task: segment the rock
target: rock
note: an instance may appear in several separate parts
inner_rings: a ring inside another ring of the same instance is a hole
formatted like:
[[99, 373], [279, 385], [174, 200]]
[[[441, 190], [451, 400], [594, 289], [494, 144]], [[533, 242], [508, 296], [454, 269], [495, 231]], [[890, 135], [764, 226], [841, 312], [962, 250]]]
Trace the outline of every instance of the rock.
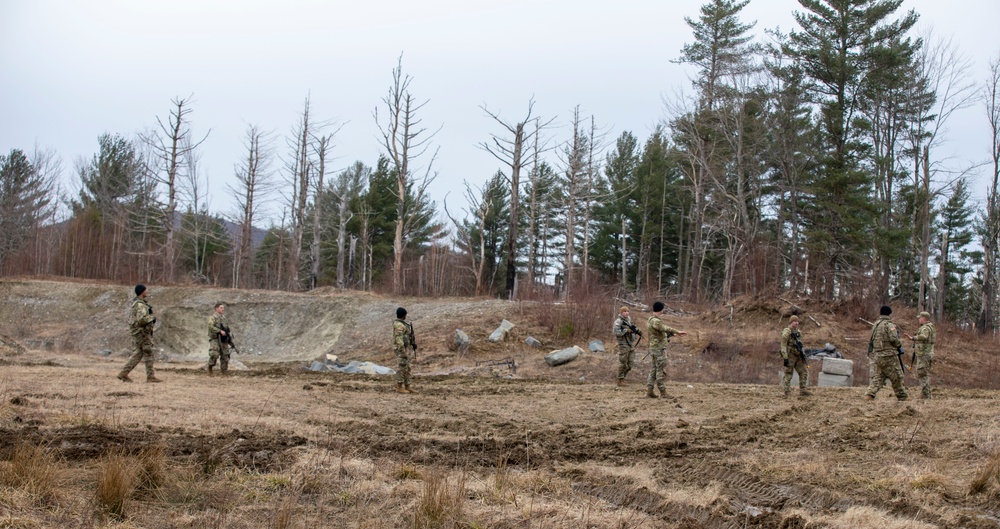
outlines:
[[339, 372], [351, 374], [389, 375], [393, 375], [396, 373], [393, 369], [375, 364], [371, 362], [363, 362], [354, 360], [342, 367], [338, 366], [327, 366], [329, 370]]
[[314, 371], [329, 371], [327, 364], [317, 361], [313, 361], [307, 370]]
[[542, 347], [542, 343], [540, 341], [533, 337], [530, 336], [525, 339], [525, 343], [530, 346], [533, 347], [538, 348]]
[[827, 387], [849, 387], [853, 386], [853, 376], [849, 375], [839, 375], [820, 372], [818, 375], [818, 386]]
[[96, 354], [102, 356], [110, 356], [112, 352], [112, 350], [108, 349], [102, 349], [98, 351], [97, 350]]
[[489, 342], [497, 343], [505, 341], [511, 329], [515, 326], [507, 320], [503, 319], [499, 327], [488, 337]]
[[602, 353], [606, 352], [604, 346], [603, 342], [600, 340], [594, 340], [589, 343], [589, 347], [590, 351]]
[[449, 343], [448, 349], [451, 351], [457, 351], [460, 353], [465, 353], [468, 349], [471, 343], [469, 336], [463, 331], [459, 329], [456, 329], [452, 339]]
[[544, 357], [544, 359], [549, 365], [555, 367], [570, 362], [574, 360], [584, 353], [583, 349], [578, 346], [572, 346], [572, 347], [560, 350], [553, 351]]
[[228, 367], [231, 370], [246, 371], [251, 369], [238, 359], [231, 356]]
[[323, 363], [330, 365], [339, 365], [339, 356], [331, 354], [326, 354], [324, 358]]
[[853, 361], [851, 360], [829, 357], [823, 359], [821, 373], [836, 375], [849, 376], [853, 374]]

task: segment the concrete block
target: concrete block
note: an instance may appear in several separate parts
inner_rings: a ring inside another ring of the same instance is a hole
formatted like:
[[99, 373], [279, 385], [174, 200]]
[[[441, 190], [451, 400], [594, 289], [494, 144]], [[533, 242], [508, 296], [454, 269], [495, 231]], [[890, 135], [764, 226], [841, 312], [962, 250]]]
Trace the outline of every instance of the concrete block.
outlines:
[[843, 375], [848, 376], [853, 374], [853, 361], [845, 359], [829, 358], [823, 358], [821, 372], [834, 375]]
[[818, 374], [818, 386], [827, 387], [849, 387], [853, 386], [853, 375], [845, 375], [831, 374], [822, 372]]

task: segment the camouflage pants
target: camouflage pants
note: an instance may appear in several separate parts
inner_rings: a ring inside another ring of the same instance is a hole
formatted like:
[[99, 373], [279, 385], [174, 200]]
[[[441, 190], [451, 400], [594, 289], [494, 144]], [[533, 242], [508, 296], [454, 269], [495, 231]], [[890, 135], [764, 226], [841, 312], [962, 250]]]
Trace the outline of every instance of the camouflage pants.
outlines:
[[396, 350], [395, 354], [397, 358], [396, 383], [406, 386], [410, 384], [411, 371], [410, 366], [410, 358], [407, 351], [405, 350]]
[[212, 367], [215, 366], [218, 360], [222, 372], [227, 374], [231, 352], [231, 346], [228, 344], [222, 344], [220, 350], [220, 344], [219, 340], [211, 339], [210, 342], [209, 357], [208, 366]]
[[619, 365], [617, 378], [620, 380], [624, 380], [633, 367], [634, 357], [634, 352], [633, 348], [625, 344], [617, 344], [617, 352], [619, 361]]
[[651, 389], [656, 386], [662, 390], [664, 386], [666, 361], [665, 363], [665, 349], [654, 349], [650, 348], [649, 353], [652, 359], [652, 368], [647, 379], [647, 387]]
[[133, 353], [122, 370], [122, 374], [126, 375], [142, 361], [145, 363], [145, 369], [147, 378], [154, 377], [154, 355], [152, 347], [152, 337], [148, 334], [133, 337], [134, 345]]
[[903, 372], [898, 357], [894, 355], [892, 356], [882, 356], [874, 358], [874, 375], [871, 379], [866, 395], [874, 397], [884, 385], [887, 378], [890, 381], [897, 399], [904, 400], [907, 398], [907, 393], [903, 383]]
[[787, 394], [790, 390], [790, 384], [793, 377], [793, 371], [798, 373], [800, 389], [805, 389], [808, 384], [808, 368], [806, 360], [799, 355], [797, 351], [788, 353], [788, 366], [784, 367], [783, 388]]
[[932, 398], [932, 391], [930, 383], [930, 376], [933, 360], [933, 356], [918, 355], [916, 358], [915, 368], [921, 389], [921, 397], [927, 399]]

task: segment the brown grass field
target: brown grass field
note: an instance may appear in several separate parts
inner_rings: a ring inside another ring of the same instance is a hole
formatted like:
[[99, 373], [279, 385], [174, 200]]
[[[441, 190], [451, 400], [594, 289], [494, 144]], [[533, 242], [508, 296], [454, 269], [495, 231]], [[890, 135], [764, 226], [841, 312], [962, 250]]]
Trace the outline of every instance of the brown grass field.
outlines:
[[[157, 289], [151, 302], [164, 322], [157, 333], [159, 385], [142, 383], [141, 364], [128, 385], [113, 378], [129, 351], [121, 336], [128, 287], [48, 281], [4, 280], [0, 286], [0, 450], [0, 528], [777, 528], [1000, 528], [1000, 404], [996, 344], [944, 325], [940, 329], [935, 399], [897, 402], [886, 387], [872, 403], [862, 398], [868, 368], [860, 353], [868, 327], [834, 307], [796, 299], [818, 322], [803, 326], [807, 348], [834, 342], [855, 364], [855, 388], [815, 388], [811, 397], [783, 399], [777, 383], [777, 336], [784, 324], [782, 303], [746, 301], [734, 311], [685, 306], [668, 323], [691, 333], [669, 344], [668, 399], [646, 399], [644, 379], [650, 364], [639, 363], [623, 389], [614, 387], [615, 354], [590, 353], [567, 365], [550, 369], [540, 358], [550, 350], [600, 337], [610, 349], [610, 329], [587, 335], [578, 329], [610, 320], [616, 306], [608, 302], [596, 308], [474, 300], [405, 300], [421, 339], [413, 396], [392, 393], [392, 377], [304, 372], [304, 359], [325, 352], [392, 365], [387, 329], [396, 303], [378, 296], [331, 291], [297, 294], [176, 287]], [[250, 367], [222, 379], [199, 369], [204, 351], [185, 349], [216, 299], [229, 303], [234, 330], [245, 336], [243, 362]], [[502, 317], [518, 325], [508, 343], [490, 344], [483, 340]], [[446, 342], [456, 326], [465, 329], [475, 341], [465, 354], [447, 351]], [[517, 373], [485, 362], [508, 358], [517, 361]], [[523, 345], [528, 334], [548, 344], [543, 351]], [[913, 314], [903, 311], [896, 319], [909, 332]], [[920, 392], [908, 374], [911, 397]]]

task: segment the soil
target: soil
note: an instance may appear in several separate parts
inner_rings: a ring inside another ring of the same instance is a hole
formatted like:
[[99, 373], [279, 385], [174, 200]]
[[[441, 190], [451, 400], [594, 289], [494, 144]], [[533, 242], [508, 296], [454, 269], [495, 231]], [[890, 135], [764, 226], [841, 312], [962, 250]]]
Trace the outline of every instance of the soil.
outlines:
[[[393, 471], [366, 471], [393, 492], [354, 503], [319, 502], [299, 507], [304, 528], [310, 519], [337, 527], [395, 527], [404, 519], [387, 517], [383, 526], [361, 521], [372, 506], [409, 501], [421, 494], [397, 474], [441, 469], [500, 487], [500, 477], [515, 472], [525, 484], [500, 503], [472, 484], [463, 494], [465, 527], [705, 527], [816, 528], [821, 527], [1000, 528], [1000, 471], [990, 476], [990, 464], [1000, 467], [1000, 391], [951, 383], [948, 373], [931, 400], [896, 401], [888, 387], [873, 402], [863, 398], [864, 387], [814, 388], [812, 396], [784, 398], [775, 382], [777, 368], [756, 366], [757, 358], [773, 359], [771, 336], [781, 330], [782, 304], [754, 301], [752, 310], [735, 311], [729, 328], [729, 310], [677, 310], [670, 323], [692, 334], [671, 344], [667, 397], [648, 399], [643, 381], [649, 365], [640, 363], [621, 389], [614, 384], [615, 354], [590, 353], [565, 366], [550, 369], [541, 357], [551, 349], [569, 345], [537, 322], [534, 305], [487, 300], [391, 300], [374, 295], [332, 291], [299, 294], [178, 287], [154, 289], [151, 302], [163, 322], [157, 332], [159, 384], [137, 382], [125, 385], [113, 378], [127, 346], [119, 338], [128, 296], [125, 287], [27, 280], [0, 282], [0, 332], [25, 350], [0, 355], [0, 461], [9, 459], [20, 442], [46, 447], [68, 468], [90, 468], [112, 449], [132, 455], [151, 445], [163, 446], [168, 461], [224, 480], [231, 470], [253, 475], [290, 473], [320, 453], [339, 458], [342, 478], [346, 460], [371, 465], [390, 460]], [[384, 334], [397, 304], [405, 304], [423, 341], [415, 367], [414, 394], [395, 394], [391, 377], [304, 372], [305, 361], [326, 353], [392, 365]], [[200, 326], [215, 300], [226, 301], [251, 354], [241, 356], [250, 369], [214, 379], [199, 369]], [[136, 527], [188, 527], [176, 521], [192, 507], [167, 504], [139, 509], [131, 518]], [[29, 508], [0, 492], [0, 510], [43, 527], [58, 519], [51, 508]], [[494, 345], [484, 340], [503, 317], [515, 323], [517, 340], [531, 334], [549, 345], [541, 352], [514, 340]], [[865, 334], [865, 325], [824, 313], [816, 340]], [[735, 369], [758, 373], [765, 383], [714, 383], [708, 380]], [[447, 351], [451, 333], [458, 325], [476, 339], [466, 353]], [[721, 326], [747, 335], [760, 351], [734, 350]], [[971, 340], [950, 329], [945, 335], [942, 356]], [[241, 522], [227, 526], [255, 526], [249, 501]], [[848, 353], [859, 345], [838, 339]], [[495, 361], [514, 358], [516, 370]]]

